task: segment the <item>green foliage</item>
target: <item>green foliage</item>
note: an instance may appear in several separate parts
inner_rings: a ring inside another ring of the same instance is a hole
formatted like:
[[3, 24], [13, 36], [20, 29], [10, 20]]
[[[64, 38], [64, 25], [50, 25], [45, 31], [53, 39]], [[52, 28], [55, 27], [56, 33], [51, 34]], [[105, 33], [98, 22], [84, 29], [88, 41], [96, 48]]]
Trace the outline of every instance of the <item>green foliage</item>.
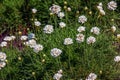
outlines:
[[[113, 24], [114, 26], [120, 25], [119, 20], [119, 16], [118, 11], [112, 11], [108, 10], [106, 6], [108, 2], [108, 0], [95, 0], [97, 1], [91, 0], [65, 0], [69, 3], [65, 4], [64, 5], [64, 0], [51, 0], [53, 1], [47, 0], [3, 0], [0, 4], [0, 25], [1, 25], [0, 29], [0, 33], [4, 32], [4, 30], [13, 29], [18, 29], [18, 26], [21, 25], [25, 27], [25, 28], [30, 27], [30, 30], [27, 32], [34, 32], [36, 36], [36, 41], [44, 46], [44, 48], [42, 52], [36, 53], [30, 48], [26, 45], [23, 50], [14, 49], [14, 45], [8, 49], [9, 48], [4, 48], [3, 47], [1, 51], [6, 53], [7, 57], [6, 66], [0, 70], [0, 80], [53, 80], [53, 75], [60, 69], [64, 70], [63, 71], [63, 75], [62, 80], [77, 80], [81, 79], [85, 80], [88, 75], [92, 72], [97, 74], [97, 80], [113, 80], [120, 75], [119, 64], [114, 63], [114, 58], [116, 55], [116, 47], [114, 47], [113, 43], [115, 40], [116, 35], [119, 30], [119, 28], [115, 34], [109, 30]], [[59, 19], [56, 15], [50, 15], [49, 7], [53, 6], [51, 5], [53, 4], [57, 4], [61, 6], [63, 12], [65, 12], [65, 16], [63, 19]], [[76, 35], [78, 34], [77, 29], [80, 26], [86, 26], [86, 31], [82, 33], [85, 35], [85, 41], [82, 43], [77, 43], [75, 39], [76, 39]], [[50, 55], [50, 50], [57, 47], [61, 49], [63, 51], [61, 55], [59, 57], [55, 58]], [[47, 34], [43, 33], [43, 29], [42, 29], [46, 24], [50, 24], [54, 26], [55, 31], [51, 34]], [[106, 13], [105, 17], [104, 15], [99, 17], [99, 13], [96, 7], [99, 3], [99, 2], [103, 2], [103, 7]], [[95, 26], [98, 26], [101, 30], [99, 35], [95, 35], [91, 33], [90, 34], [90, 29]], [[78, 23], [78, 17], [81, 15], [85, 15], [88, 19], [88, 21], [84, 24], [82, 24]], [[86, 43], [86, 38], [90, 36], [92, 36], [96, 37], [96, 41], [94, 44], [90, 44], [90, 45]], [[72, 38], [74, 43], [68, 46], [64, 45], [63, 43], [65, 38], [69, 38], [68, 37]], [[34, 19], [36, 19], [41, 22], [42, 25], [39, 27], [34, 26]], [[60, 28], [58, 23], [62, 21], [66, 23], [66, 27], [62, 29]], [[66, 7], [64, 6], [71, 7], [72, 11], [70, 12], [69, 12], [63, 8]], [[34, 9], [32, 8], [36, 8], [38, 10], [36, 14], [33, 14], [31, 10]], [[83, 9], [88, 6], [88, 10]], [[18, 32], [16, 32], [17, 36], [18, 38]], [[112, 22], [111, 19], [115, 19]], [[91, 10], [92, 14], [89, 13]]]

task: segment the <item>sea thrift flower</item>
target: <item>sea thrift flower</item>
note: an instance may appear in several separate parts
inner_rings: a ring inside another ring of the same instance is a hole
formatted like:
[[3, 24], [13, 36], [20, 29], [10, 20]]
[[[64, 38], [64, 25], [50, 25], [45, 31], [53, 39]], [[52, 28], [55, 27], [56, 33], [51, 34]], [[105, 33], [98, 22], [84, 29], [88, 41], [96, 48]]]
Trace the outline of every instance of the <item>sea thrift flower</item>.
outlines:
[[100, 29], [97, 27], [93, 27], [91, 30], [91, 32], [97, 35], [100, 33]]
[[52, 25], [46, 25], [43, 30], [44, 30], [44, 33], [51, 34], [54, 30]]
[[85, 27], [84, 26], [80, 26], [77, 30], [79, 32], [81, 32], [85, 31]]
[[50, 54], [54, 57], [58, 57], [62, 52], [61, 50], [57, 48], [53, 48], [50, 53], [52, 53]]
[[4, 62], [0, 62], [0, 69], [4, 67], [5, 67], [6, 63]]
[[86, 16], [82, 15], [83, 16], [79, 16], [78, 22], [83, 24], [83, 22], [84, 24], [87, 20]]
[[53, 4], [54, 5], [49, 8], [49, 9], [53, 14], [57, 14], [61, 11], [61, 7], [57, 5]]
[[32, 11], [32, 13], [36, 13], [37, 11], [37, 9], [33, 8]]
[[115, 1], [111, 1], [106, 5], [108, 5], [108, 9], [111, 10], [115, 10], [117, 7], [117, 3]]
[[4, 42], [1, 42], [0, 46], [3, 47], [7, 46], [7, 42], [6, 41], [2, 41]]
[[116, 27], [114, 26], [111, 27], [112, 32], [115, 32], [116, 31]]
[[65, 38], [64, 43], [64, 45], [69, 45], [73, 43], [73, 40], [70, 38]]
[[58, 16], [61, 20], [65, 15], [64, 12], [59, 12], [58, 15]]
[[34, 48], [33, 51], [37, 53], [38, 53], [38, 52], [43, 50], [43, 46], [40, 44], [38, 44], [33, 47]]
[[82, 34], [77, 34], [77, 38], [76, 39], [78, 43], [84, 42], [84, 40], [85, 36]]
[[117, 34], [117, 39], [120, 39], [120, 34]]
[[116, 62], [120, 62], [120, 56], [115, 56], [114, 61]]
[[95, 42], [96, 40], [96, 38], [92, 36], [91, 36], [87, 38], [87, 44], [91, 44]]
[[58, 73], [56, 73], [53, 77], [53, 79], [57, 80], [61, 80], [60, 79], [62, 76], [62, 70], [59, 70]]
[[7, 36], [2, 40], [7, 41], [11, 41], [13, 39], [9, 36]]
[[66, 9], [69, 11], [71, 11], [71, 8], [69, 7]]
[[63, 72], [61, 68], [58, 72], [58, 73], [62, 74]]
[[36, 45], [36, 41], [33, 39], [30, 40], [24, 43], [26, 46], [30, 46], [32, 48]]
[[102, 3], [99, 3], [99, 5], [97, 7], [101, 15], [105, 15], [105, 12], [102, 7]]
[[104, 10], [100, 10], [100, 14], [103, 15], [105, 15], [105, 11]]
[[60, 22], [59, 25], [62, 29], [63, 28], [67, 25], [63, 22]]
[[95, 80], [97, 77], [98, 76], [94, 73], [90, 73], [87, 79], [85, 80]]
[[36, 21], [34, 22], [35, 26], [40, 26], [42, 24], [38, 21]]
[[102, 3], [100, 2], [98, 6], [97, 5], [98, 10], [102, 10], [103, 8], [102, 7]]
[[2, 52], [0, 52], [0, 61], [5, 61], [6, 59], [6, 54]]
[[11, 40], [15, 40], [16, 37], [12, 35], [13, 36], [9, 36], [13, 39]]
[[24, 35], [19, 38], [22, 40], [27, 40], [29, 38], [25, 35]]

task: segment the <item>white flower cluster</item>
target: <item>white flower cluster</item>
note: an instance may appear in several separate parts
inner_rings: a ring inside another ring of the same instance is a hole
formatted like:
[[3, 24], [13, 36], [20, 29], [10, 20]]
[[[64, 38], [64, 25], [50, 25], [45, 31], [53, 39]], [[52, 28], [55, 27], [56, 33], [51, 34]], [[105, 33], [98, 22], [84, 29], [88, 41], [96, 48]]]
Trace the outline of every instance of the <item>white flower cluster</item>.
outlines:
[[91, 32], [97, 35], [100, 33], [100, 29], [97, 27], [92, 27]]
[[58, 5], [53, 4], [53, 6], [52, 6], [48, 9], [52, 12], [50, 13], [57, 14], [61, 11], [61, 7]]
[[91, 36], [87, 38], [87, 44], [94, 44], [92, 43], [96, 42], [96, 38], [92, 36]]
[[90, 73], [86, 80], [96, 80], [97, 76], [95, 73]]
[[37, 21], [34, 21], [35, 26], [40, 26], [42, 24], [40, 22], [36, 20]]
[[[41, 22], [36, 19], [35, 18], [34, 25], [36, 26], [40, 26], [41, 24]], [[33, 7], [32, 12], [34, 15], [37, 11], [37, 9], [35, 8], [34, 9]]]
[[0, 47], [4, 47], [7, 46], [8, 42], [14, 40], [15, 40], [16, 37], [12, 35], [13, 36], [6, 36], [0, 44]]
[[105, 12], [102, 7], [103, 6], [102, 3], [99, 3], [99, 5], [97, 7], [101, 15], [105, 15]]
[[[39, 44], [36, 43], [36, 40], [34, 40], [35, 36], [36, 35], [32, 33], [31, 36], [31, 37], [28, 41], [24, 42], [25, 45], [31, 47], [29, 48], [33, 48], [33, 51], [37, 53], [38, 53], [38, 52], [43, 50], [43, 45]], [[29, 38], [29, 35], [28, 36]]]
[[51, 34], [54, 30], [53, 26], [51, 25], [46, 25], [43, 29], [44, 33]]
[[80, 26], [77, 30], [79, 32], [81, 32], [85, 31], [85, 27], [84, 26]]
[[2, 41], [4, 42], [1, 42], [0, 47], [4, 47], [7, 46], [7, 42], [6, 41]]
[[57, 80], [61, 80], [60, 79], [62, 76], [62, 72], [64, 72], [60, 69], [55, 75], [54, 73], [53, 79]]
[[115, 1], [111, 1], [106, 5], [108, 5], [108, 9], [111, 10], [115, 10], [117, 7], [117, 3]]
[[65, 15], [64, 12], [59, 12], [58, 15], [58, 16], [61, 20]]
[[120, 56], [115, 56], [114, 61], [116, 62], [120, 62]]
[[52, 4], [54, 5], [50, 7], [49, 10], [50, 10], [52, 14], [57, 14], [57, 16], [61, 19], [65, 16], [64, 12], [61, 12], [61, 7], [58, 5]]
[[[85, 37], [86, 36], [80, 33], [84, 31], [85, 31], [85, 27], [84, 26], [80, 26], [77, 30], [79, 32], [81, 32], [75, 36], [77, 36], [76, 41], [79, 43], [84, 42]], [[89, 36], [87, 39], [87, 44], [94, 44], [92, 43], [96, 42], [96, 38], [92, 36]], [[90, 31], [91, 32], [97, 35], [100, 34], [100, 29], [97, 27], [92, 27]]]
[[73, 40], [70, 38], [65, 38], [64, 41], [64, 45], [68, 45], [73, 44]]
[[87, 22], [87, 20], [86, 16], [82, 15], [80, 16], [79, 17], [78, 22], [83, 24], [83, 23]]
[[53, 48], [53, 50], [52, 48], [50, 54], [54, 57], [58, 57], [62, 52], [63, 51], [57, 48]]
[[59, 25], [62, 29], [63, 28], [67, 25], [63, 22], [60, 22]]
[[81, 33], [77, 34], [76, 42], [77, 41], [79, 43], [84, 42], [84, 40], [85, 36], [82, 34]]
[[35, 14], [37, 11], [36, 7], [35, 9], [34, 7], [32, 10], [32, 14], [33, 12]]
[[13, 36], [7, 36], [2, 40], [7, 41], [11, 41], [15, 39], [17, 37]]
[[28, 36], [24, 35], [23, 34], [20, 38], [20, 40], [26, 41], [28, 38]]
[[33, 51], [37, 53], [38, 53], [38, 52], [43, 50], [43, 46], [41, 44], [37, 44], [33, 47]]
[[0, 69], [4, 67], [5, 67], [6, 63], [5, 61], [7, 56], [6, 55], [5, 53], [1, 52], [0, 53]]
[[115, 32], [116, 31], [116, 27], [113, 25], [111, 28], [112, 32]]

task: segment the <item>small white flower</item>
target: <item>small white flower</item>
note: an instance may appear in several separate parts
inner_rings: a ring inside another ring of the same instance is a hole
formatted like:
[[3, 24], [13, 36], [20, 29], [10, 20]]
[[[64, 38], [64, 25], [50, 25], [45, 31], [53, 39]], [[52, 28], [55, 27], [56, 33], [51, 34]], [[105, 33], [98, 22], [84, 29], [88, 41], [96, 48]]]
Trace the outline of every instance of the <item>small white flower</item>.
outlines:
[[13, 36], [9, 36], [13, 39], [11, 40], [15, 40], [16, 37], [12, 35]]
[[6, 63], [4, 62], [0, 62], [0, 69], [4, 67], [5, 67]]
[[54, 57], [58, 57], [62, 52], [61, 50], [57, 48], [53, 48], [50, 53], [52, 53], [50, 54]]
[[69, 11], [71, 11], [71, 8], [69, 7], [66, 9]]
[[58, 72], [59, 73], [56, 73], [53, 77], [53, 79], [57, 80], [61, 80], [60, 79], [62, 76], [62, 72], [63, 72], [61, 68]]
[[56, 73], [53, 77], [53, 79], [57, 80], [61, 80], [60, 79], [62, 76], [62, 74], [58, 73]]
[[108, 9], [111, 10], [115, 10], [117, 7], [117, 3], [115, 1], [111, 1], [106, 5], [108, 5]]
[[22, 40], [27, 40], [28, 38], [28, 36], [24, 35], [19, 38]]
[[58, 15], [58, 16], [61, 20], [65, 15], [64, 12], [59, 12]]
[[0, 53], [0, 61], [5, 61], [7, 56], [6, 55], [5, 53], [1, 52]]
[[105, 11], [102, 9], [100, 10], [99, 10], [101, 15], [105, 15]]
[[44, 32], [44, 33], [51, 34], [54, 30], [52, 25], [47, 25], [43, 28]]
[[49, 9], [53, 14], [57, 14], [61, 11], [61, 7], [57, 5], [53, 4], [54, 5], [49, 8]]
[[84, 24], [87, 20], [86, 16], [82, 15], [83, 16], [79, 16], [78, 22], [83, 24], [83, 22]]
[[115, 56], [114, 61], [116, 62], [120, 62], [120, 56]]
[[91, 36], [87, 38], [87, 44], [91, 44], [95, 42], [96, 40], [96, 38], [92, 36]]
[[61, 73], [63, 72], [61, 68], [58, 72], [58, 73], [63, 74]]
[[117, 34], [117, 39], [120, 39], [120, 34]]
[[84, 40], [85, 36], [82, 34], [77, 34], [77, 38], [76, 39], [78, 43], [84, 42]]
[[64, 45], [69, 45], [73, 43], [73, 40], [70, 38], [65, 38], [64, 41]]
[[34, 22], [35, 26], [40, 26], [42, 24], [38, 21], [36, 21]]
[[43, 50], [43, 46], [40, 44], [38, 44], [33, 47], [34, 48], [33, 51], [37, 53], [38, 53], [38, 52]]
[[85, 80], [95, 80], [97, 77], [98, 76], [94, 73], [90, 73], [87, 79]]
[[26, 46], [30, 46], [32, 48], [36, 45], [37, 45], [35, 40], [33, 39], [30, 40], [24, 43]]
[[97, 35], [100, 33], [100, 29], [97, 27], [92, 27], [91, 32]]
[[116, 27], [114, 26], [111, 27], [112, 32], [115, 32], [116, 31]]
[[37, 11], [37, 9], [33, 8], [32, 11], [32, 13], [36, 13]]
[[102, 7], [102, 3], [100, 2], [98, 6], [97, 5], [98, 10], [102, 10], [103, 8]]
[[7, 41], [11, 41], [13, 39], [9, 36], [7, 36], [2, 40]]
[[7, 46], [7, 42], [6, 41], [2, 41], [4, 42], [1, 42], [0, 46], [3, 47]]
[[97, 6], [98, 10], [102, 10], [103, 8], [101, 6]]
[[85, 31], [85, 27], [84, 26], [80, 26], [77, 30], [79, 32], [81, 32]]
[[105, 15], [105, 12], [102, 7], [102, 3], [99, 3], [99, 5], [97, 7], [101, 15]]
[[100, 6], [102, 7], [102, 2], [100, 2], [99, 5]]
[[63, 28], [67, 25], [63, 22], [60, 22], [59, 25], [62, 29]]

